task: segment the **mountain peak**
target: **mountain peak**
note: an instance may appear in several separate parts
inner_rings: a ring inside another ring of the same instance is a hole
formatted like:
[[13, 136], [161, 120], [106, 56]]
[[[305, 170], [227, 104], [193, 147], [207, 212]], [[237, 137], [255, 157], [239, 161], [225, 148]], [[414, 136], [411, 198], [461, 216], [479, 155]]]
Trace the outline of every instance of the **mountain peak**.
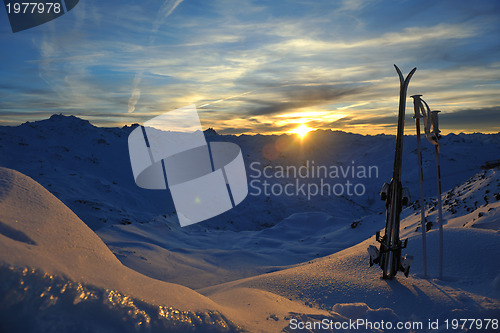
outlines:
[[69, 125], [78, 125], [83, 126], [90, 125], [92, 126], [89, 121], [72, 115], [67, 116], [62, 114], [54, 114], [47, 120], [54, 123], [56, 122], [59, 123], [65, 123]]
[[207, 136], [217, 136], [218, 134], [213, 128], [209, 128], [205, 130], [204, 133]]
[[76, 129], [94, 127], [89, 121], [72, 115], [67, 116], [62, 114], [53, 114], [50, 118], [33, 122], [27, 122], [20, 125], [23, 127], [30, 127], [34, 128], [39, 126], [50, 127], [50, 128], [55, 127], [63, 129], [64, 128]]

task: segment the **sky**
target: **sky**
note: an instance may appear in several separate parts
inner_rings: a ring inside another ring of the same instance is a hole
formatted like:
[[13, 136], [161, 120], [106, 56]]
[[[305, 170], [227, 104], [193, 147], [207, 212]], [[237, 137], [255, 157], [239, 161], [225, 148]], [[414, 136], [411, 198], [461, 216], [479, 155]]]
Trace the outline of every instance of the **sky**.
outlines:
[[[313, 129], [327, 129], [366, 134], [395, 134], [398, 108], [399, 80], [393, 64], [397, 64], [405, 75], [414, 67], [418, 68], [408, 87], [408, 96], [420, 93], [433, 110], [440, 110], [440, 128], [444, 133], [473, 132], [495, 133], [500, 131], [500, 1], [429, 1], [425, 0], [391, 1], [361, 0], [342, 1], [156, 0], [81, 0], [74, 9], [51, 22], [20, 32], [12, 33], [5, 10], [0, 8], [0, 125], [13, 125], [47, 118], [53, 114], [77, 115], [99, 126], [118, 126], [144, 122], [157, 115], [192, 104], [197, 107], [203, 128], [211, 127], [221, 134], [276, 134], [290, 132], [302, 124]], [[407, 102], [406, 133], [413, 134], [413, 104], [409, 96]]]

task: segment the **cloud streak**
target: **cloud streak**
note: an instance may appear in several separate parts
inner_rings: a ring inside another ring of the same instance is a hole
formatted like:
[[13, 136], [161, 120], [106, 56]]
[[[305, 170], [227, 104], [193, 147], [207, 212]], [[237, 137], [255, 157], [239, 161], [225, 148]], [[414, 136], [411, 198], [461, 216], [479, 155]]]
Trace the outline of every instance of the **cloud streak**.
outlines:
[[160, 27], [165, 21], [174, 11], [177, 7], [184, 0], [165, 0], [161, 6], [159, 10], [156, 18], [153, 23], [152, 33], [153, 35], [157, 33]]
[[317, 85], [312, 86], [304, 85], [300, 85], [286, 86], [279, 89], [281, 96], [267, 101], [249, 99], [248, 102], [259, 105], [250, 109], [248, 114], [254, 116], [271, 115], [313, 106], [323, 105], [329, 103], [333, 103], [342, 99], [343, 97], [355, 95], [362, 91], [363, 87], [352, 87], [339, 84], [339, 85]]
[[140, 98], [141, 94], [141, 92], [139, 86], [142, 80], [143, 72], [136, 74], [133, 80], [133, 83], [132, 92], [128, 102], [128, 113], [131, 113], [135, 111], [136, 104], [137, 104]]

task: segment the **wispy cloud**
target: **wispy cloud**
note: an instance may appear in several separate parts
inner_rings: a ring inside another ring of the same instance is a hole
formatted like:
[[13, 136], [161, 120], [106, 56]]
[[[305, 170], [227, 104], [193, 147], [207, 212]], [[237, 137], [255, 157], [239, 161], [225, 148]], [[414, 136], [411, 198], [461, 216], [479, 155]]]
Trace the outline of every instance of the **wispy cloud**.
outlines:
[[[443, 115], [466, 109], [480, 110], [499, 105], [500, 48], [491, 37], [500, 33], [499, 25], [489, 24], [498, 5], [488, 1], [478, 3], [473, 12], [453, 1], [393, 3], [374, 1], [318, 2], [287, 1], [256, 3], [252, 1], [189, 1], [171, 0], [159, 2], [147, 1], [136, 3], [88, 0], [87, 5], [80, 5], [66, 17], [24, 34], [33, 43], [23, 49], [24, 59], [5, 53], [0, 75], [16, 92], [0, 84], [1, 108], [12, 117], [18, 112], [72, 113], [94, 118], [99, 124], [141, 122], [156, 114], [194, 103], [198, 106], [203, 124], [228, 133], [273, 132], [286, 131], [304, 119], [316, 128], [334, 128], [360, 132], [371, 130], [378, 132], [390, 131], [396, 113], [399, 84], [392, 64], [397, 63], [405, 73], [415, 65], [418, 69], [409, 87], [409, 94], [421, 93], [432, 106], [443, 110]], [[457, 129], [467, 128], [451, 121]], [[31, 51], [33, 44], [39, 53]], [[425, 8], [432, 5], [432, 12]]]
[[136, 74], [133, 80], [132, 94], [131, 95], [128, 102], [128, 113], [131, 113], [135, 111], [135, 107], [137, 103], [139, 100], [141, 93], [139, 86], [141, 82], [143, 73], [142, 72], [137, 74]]
[[[177, 7], [183, 0], [165, 0], [161, 6], [159, 10], [156, 18], [153, 23], [153, 25], [150, 36], [150, 44], [154, 43], [159, 29], [162, 24], [173, 12]], [[143, 71], [139, 71], [135, 76], [133, 80], [132, 86], [132, 90], [131, 95], [128, 102], [128, 113], [133, 113], [141, 95], [140, 84], [142, 80], [143, 75]]]
[[174, 11], [177, 7], [183, 0], [165, 0], [158, 11], [158, 13], [156, 19], [154, 20], [152, 29], [151, 42], [152, 44], [154, 41], [155, 35], [158, 31], [160, 27], [165, 21]]
[[344, 85], [296, 85], [278, 88], [282, 95], [266, 101], [260, 100], [253, 100], [249, 99], [248, 101], [257, 105], [256, 107], [251, 107], [248, 114], [253, 115], [270, 115], [287, 112], [303, 108], [337, 102], [346, 96], [355, 95], [363, 89], [362, 87], [352, 87]]
[[478, 30], [475, 26], [466, 24], [446, 24], [442, 23], [431, 27], [407, 27], [401, 32], [390, 32], [382, 34], [378, 37], [344, 41], [340, 42], [336, 41], [320, 40], [308, 38], [293, 38], [277, 44], [270, 44], [269, 48], [285, 52], [315, 53], [354, 49], [380, 48], [393, 46], [404, 47], [410, 47], [414, 48], [421, 47], [426, 43], [430, 43], [436, 41], [441, 41], [470, 38], [478, 34]]

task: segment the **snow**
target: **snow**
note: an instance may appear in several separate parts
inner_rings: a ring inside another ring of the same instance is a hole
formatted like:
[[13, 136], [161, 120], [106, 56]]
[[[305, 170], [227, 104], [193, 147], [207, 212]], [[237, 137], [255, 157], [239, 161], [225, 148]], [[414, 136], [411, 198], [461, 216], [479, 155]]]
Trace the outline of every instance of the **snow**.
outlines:
[[[204, 229], [186, 231], [185, 228], [180, 228], [175, 220], [169, 220], [161, 217], [152, 222], [139, 225], [113, 226], [97, 231], [100, 236], [126, 265], [155, 278], [178, 283], [194, 288], [199, 288], [244, 277], [273, 271], [311, 259], [311, 252], [314, 259], [356, 244], [360, 238], [364, 239], [372, 234], [363, 235], [353, 232], [350, 219], [338, 220], [327, 214], [317, 212], [315, 213], [296, 213], [273, 226], [259, 231], [248, 231], [212, 230], [208, 232]], [[314, 230], [310, 229], [314, 224]]]
[[[438, 239], [434, 153], [432, 146], [424, 143], [425, 206], [427, 219], [433, 225], [427, 234], [429, 279], [423, 278], [419, 204], [413, 201], [402, 213], [401, 237], [410, 239], [404, 252], [416, 257], [407, 279], [402, 275], [391, 281], [381, 279], [381, 270], [376, 266], [369, 268], [366, 247], [376, 244], [373, 235], [384, 227], [384, 203], [377, 198], [381, 184], [391, 179], [394, 137], [385, 135], [368, 136], [326, 131], [311, 132], [302, 144], [290, 136], [222, 136], [211, 130], [206, 133], [208, 141], [228, 141], [240, 144], [251, 180], [250, 162], [258, 162], [262, 167], [301, 166], [310, 163], [346, 167], [354, 165], [378, 167], [379, 177], [357, 179], [367, 188], [364, 196], [315, 196], [309, 200], [303, 196], [250, 195], [236, 208], [213, 219], [185, 228], [180, 228], [168, 191], [149, 191], [138, 188], [133, 181], [127, 149], [127, 137], [132, 128], [99, 128], [80, 118], [55, 115], [48, 120], [0, 129], [0, 201], [0, 331], [40, 331], [145, 332], [168, 331], [230, 332], [244, 330], [254, 332], [297, 331], [288, 326], [291, 319], [321, 323], [323, 319], [345, 322], [356, 319], [395, 321], [423, 321], [451, 318], [500, 318], [500, 267], [496, 262], [500, 252], [500, 175], [498, 169], [481, 170], [481, 165], [500, 156], [500, 134], [447, 135], [441, 140], [445, 255], [443, 280], [437, 279], [437, 253]], [[418, 197], [415, 136], [406, 136], [402, 179], [414, 198]], [[268, 181], [285, 185], [295, 180], [274, 176]], [[303, 179], [307, 184], [316, 180]]]
[[[112, 321], [120, 318], [120, 313], [126, 314], [126, 319], [137, 325], [146, 325], [148, 320], [163, 307], [175, 305], [172, 311], [185, 311], [185, 317], [199, 317], [203, 312], [206, 321], [215, 316], [219, 318], [218, 308], [212, 301], [185, 287], [152, 279], [136, 272], [122, 265], [102, 241], [75, 215], [56, 198], [41, 186], [28, 177], [10, 169], [0, 168], [0, 182], [1, 186], [0, 199], [0, 258], [2, 262], [2, 316], [6, 323], [14, 320], [13, 327], [21, 331], [24, 320], [34, 320], [29, 324], [34, 330], [47, 331], [53, 329], [52, 324], [43, 322], [45, 315], [55, 316], [70, 311], [78, 312], [80, 308], [90, 307], [92, 311], [99, 313], [99, 309], [109, 307], [115, 310]], [[162, 324], [162, 317], [156, 314], [156, 324], [161, 328], [167, 329], [182, 322], [182, 318], [175, 320], [166, 316], [166, 322]], [[59, 323], [61, 329], [71, 324], [75, 330], [85, 318], [78, 317], [73, 320]], [[111, 323], [101, 317], [95, 325], [102, 331]], [[229, 323], [222, 323], [219, 331], [225, 331]], [[203, 332], [204, 320], [200, 320], [199, 332]], [[90, 320], [87, 329], [92, 330], [94, 323]], [[133, 305], [138, 300], [148, 306]], [[81, 302], [88, 302], [93, 304], [77, 305]], [[29, 319], [36, 312], [38, 317]], [[116, 326], [116, 331], [120, 331], [120, 326]]]
[[218, 312], [205, 310], [196, 312], [176, 309], [170, 306], [153, 304], [113, 290], [99, 288], [83, 283], [78, 283], [58, 276], [54, 276], [35, 269], [21, 269], [13, 267], [0, 266], [0, 275], [3, 281], [0, 290], [1, 327], [7, 332], [193, 332], [237, 332], [242, 330], [230, 322]]
[[[493, 290], [494, 277], [499, 275], [499, 268], [492, 261], [494, 257], [493, 253], [499, 253], [499, 235], [490, 231], [475, 231], [471, 239], [470, 229], [445, 230], [447, 251], [445, 257], [445, 277], [443, 281], [435, 279], [436, 273], [429, 279], [421, 279], [422, 271], [418, 264], [414, 266], [409, 278], [399, 277], [391, 281], [380, 279], [381, 271], [376, 267], [368, 267], [366, 249], [368, 245], [376, 243], [373, 238], [348, 249], [310, 263], [281, 271], [202, 289], [199, 291], [214, 300], [220, 294], [229, 294], [242, 288], [258, 289], [280, 295], [293, 300], [300, 300], [314, 307], [338, 313], [350, 318], [358, 318], [360, 313], [370, 318], [385, 319], [389, 316], [404, 321], [408, 320], [421, 321], [450, 318], [498, 318], [500, 313], [499, 309], [498, 290]], [[412, 254], [418, 253], [418, 236], [410, 239]], [[469, 243], [474, 244], [483, 243], [481, 247], [468, 252], [462, 244]], [[437, 243], [436, 233], [430, 233], [428, 243]], [[364, 309], [359, 309], [359, 302]], [[435, 268], [437, 264], [431, 261]], [[284, 317], [279, 320], [285, 322]]]

